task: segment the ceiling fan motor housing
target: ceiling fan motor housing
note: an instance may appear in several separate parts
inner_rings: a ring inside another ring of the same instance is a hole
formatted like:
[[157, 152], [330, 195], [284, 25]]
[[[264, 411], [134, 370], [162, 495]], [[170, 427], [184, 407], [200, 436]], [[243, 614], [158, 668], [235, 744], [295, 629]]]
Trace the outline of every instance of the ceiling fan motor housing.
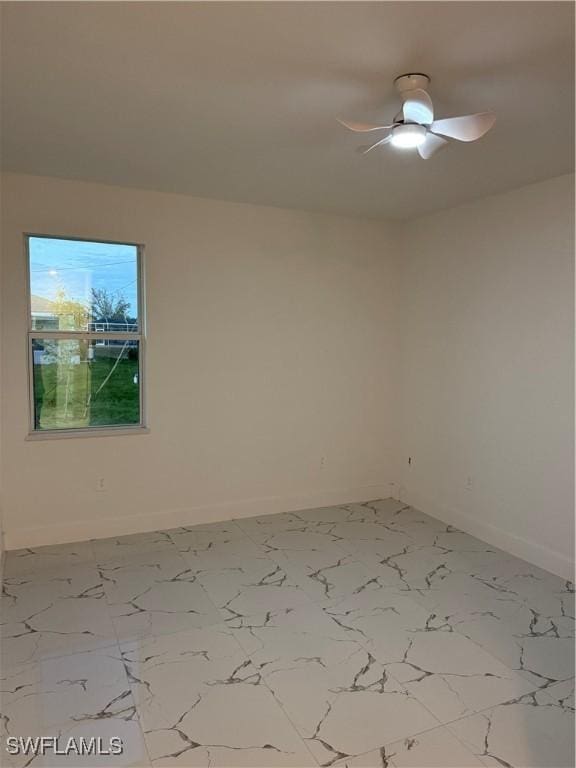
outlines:
[[418, 89], [425, 90], [428, 88], [431, 79], [428, 75], [421, 73], [408, 73], [395, 78], [394, 83], [399, 93], [401, 94], [407, 91]]

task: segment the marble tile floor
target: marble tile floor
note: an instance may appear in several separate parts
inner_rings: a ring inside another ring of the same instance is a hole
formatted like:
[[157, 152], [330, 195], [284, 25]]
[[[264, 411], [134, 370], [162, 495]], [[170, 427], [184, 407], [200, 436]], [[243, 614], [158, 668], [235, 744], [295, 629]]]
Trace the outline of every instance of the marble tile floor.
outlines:
[[[275, 767], [349, 766], [371, 768], [467, 768], [475, 765], [520, 768], [571, 768], [574, 764], [574, 585], [396, 501], [375, 501], [7, 553], [1, 602], [0, 710], [1, 764], [13, 767], [154, 766]], [[8, 738], [58, 736], [60, 748], [79, 738], [123, 739], [122, 755], [8, 754]]]

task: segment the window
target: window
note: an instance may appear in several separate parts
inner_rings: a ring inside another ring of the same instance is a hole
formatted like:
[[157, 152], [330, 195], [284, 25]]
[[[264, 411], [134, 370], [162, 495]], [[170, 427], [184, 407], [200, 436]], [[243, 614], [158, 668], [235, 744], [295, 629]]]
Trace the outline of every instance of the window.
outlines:
[[142, 370], [144, 350], [141, 267], [141, 249], [139, 245], [31, 235], [26, 237], [29, 274], [29, 329], [28, 334], [30, 382], [31, 428], [34, 433], [65, 431], [138, 428], [143, 426]]

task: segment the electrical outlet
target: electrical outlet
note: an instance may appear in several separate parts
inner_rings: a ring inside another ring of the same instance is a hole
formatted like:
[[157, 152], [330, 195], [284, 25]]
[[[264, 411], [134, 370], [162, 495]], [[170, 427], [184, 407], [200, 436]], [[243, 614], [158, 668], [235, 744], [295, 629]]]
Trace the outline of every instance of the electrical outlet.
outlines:
[[107, 486], [106, 481], [104, 477], [99, 477], [96, 481], [96, 489], [94, 489], [98, 492], [103, 492], [107, 490]]
[[470, 476], [469, 475], [466, 479], [466, 488], [468, 491], [472, 491], [473, 489], [473, 478]]
[[320, 460], [320, 471], [323, 471], [325, 467], [326, 463], [326, 457], [324, 456], [322, 456]]

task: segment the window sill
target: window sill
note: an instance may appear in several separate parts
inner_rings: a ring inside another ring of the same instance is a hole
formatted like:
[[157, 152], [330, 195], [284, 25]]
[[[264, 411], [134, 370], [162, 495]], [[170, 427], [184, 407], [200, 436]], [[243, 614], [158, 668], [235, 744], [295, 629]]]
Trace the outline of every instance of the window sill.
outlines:
[[49, 440], [70, 439], [121, 436], [143, 435], [150, 433], [150, 429], [146, 427], [112, 427], [108, 428], [81, 429], [67, 430], [48, 430], [28, 433], [25, 439], [32, 442]]

